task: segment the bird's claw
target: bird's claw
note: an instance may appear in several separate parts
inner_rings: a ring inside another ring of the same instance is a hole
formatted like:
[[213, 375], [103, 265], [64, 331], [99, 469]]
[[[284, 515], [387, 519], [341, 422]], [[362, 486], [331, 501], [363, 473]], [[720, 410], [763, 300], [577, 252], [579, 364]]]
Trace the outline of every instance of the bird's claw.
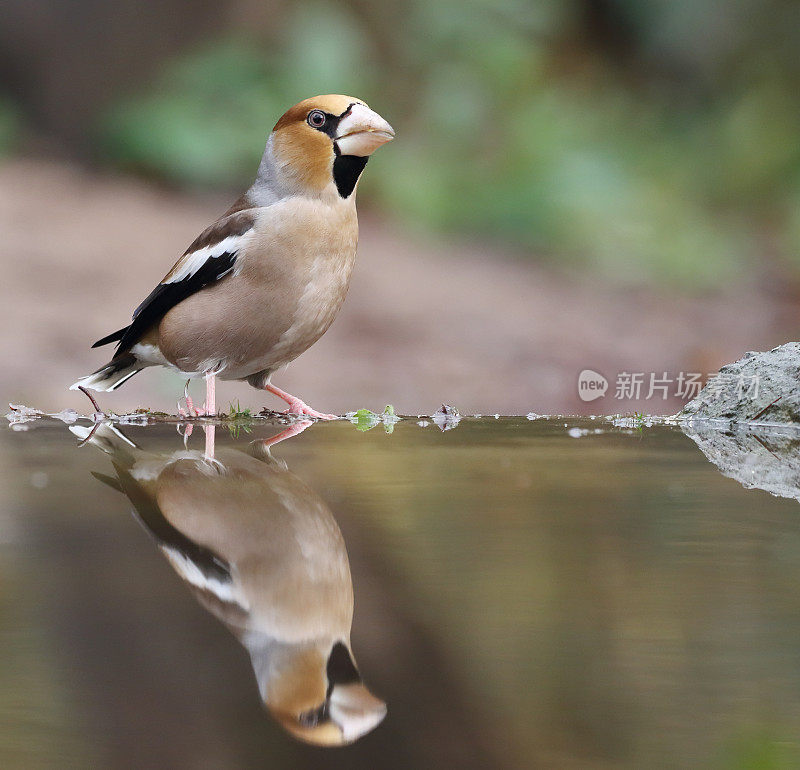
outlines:
[[[192, 434], [194, 426], [189, 423], [187, 424], [178, 424], [176, 427], [178, 433], [183, 439], [184, 446], [186, 447], [189, 438]], [[183, 428], [183, 431], [180, 429]]]
[[320, 420], [335, 420], [339, 419], [339, 415], [323, 413], [317, 411], [307, 405], [300, 399], [292, 399], [289, 403], [289, 408], [282, 413], [284, 414], [299, 417], [309, 417]]
[[[204, 403], [204, 407], [196, 407], [190, 396], [185, 396], [184, 399], [179, 399], [177, 403], [177, 411], [180, 416], [186, 418], [193, 418], [207, 416], [207, 411]], [[181, 406], [181, 401], [184, 401], [186, 405], [185, 409]]]
[[[202, 408], [196, 407], [189, 393], [190, 380], [187, 378], [184, 388], [184, 395], [182, 399], [178, 399], [177, 404], [177, 411], [180, 416], [186, 418], [195, 418], [205, 416], [214, 416], [209, 414], [205, 402]], [[183, 408], [181, 404], [182, 400], [185, 404], [187, 409]]]
[[313, 424], [313, 421], [309, 419], [300, 419], [291, 424], [275, 435], [269, 438], [252, 442], [252, 444], [257, 446], [261, 449], [264, 450], [280, 442], [295, 436], [301, 433], [307, 428]]

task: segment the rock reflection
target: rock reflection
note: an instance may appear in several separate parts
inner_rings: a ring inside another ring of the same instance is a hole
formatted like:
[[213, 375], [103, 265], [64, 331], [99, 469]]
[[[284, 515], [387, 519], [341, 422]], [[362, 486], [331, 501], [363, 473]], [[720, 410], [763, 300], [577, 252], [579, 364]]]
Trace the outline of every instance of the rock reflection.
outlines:
[[707, 458], [726, 476], [734, 479], [746, 488], [762, 489], [776, 496], [800, 500], [800, 433], [791, 428], [762, 430], [747, 429], [743, 427], [727, 431], [692, 423], [681, 426], [685, 434], [694, 441]]
[[[74, 434], [110, 455], [116, 475], [93, 474], [100, 480], [128, 496], [138, 516], [176, 572], [187, 583], [198, 601], [231, 630], [249, 653], [262, 700], [271, 714], [290, 734], [307, 743], [331, 746], [351, 743], [374, 729], [386, 714], [386, 704], [371, 694], [362, 681], [349, 644], [353, 612], [353, 590], [346, 546], [334, 517], [320, 497], [270, 453], [270, 446], [303, 430], [308, 423], [298, 424], [270, 439], [249, 444], [248, 451], [220, 448], [213, 455], [187, 450], [156, 454], [144, 451], [108, 422], [94, 429], [71, 427]], [[208, 429], [213, 447], [213, 426]]]

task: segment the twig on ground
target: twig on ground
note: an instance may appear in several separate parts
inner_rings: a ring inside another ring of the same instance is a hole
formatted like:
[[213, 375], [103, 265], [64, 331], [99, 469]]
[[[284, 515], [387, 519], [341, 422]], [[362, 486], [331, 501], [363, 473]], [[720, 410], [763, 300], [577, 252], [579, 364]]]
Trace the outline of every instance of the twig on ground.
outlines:
[[783, 398], [783, 396], [779, 396], [760, 411], [753, 417], [749, 421], [751, 422], [757, 419], [763, 415], [766, 411]]
[[767, 451], [775, 457], [780, 460], [780, 459], [777, 454], [770, 449], [767, 445], [760, 437], [756, 435], [754, 437], [758, 443], [762, 445]]
[[90, 400], [94, 407], [97, 414], [103, 414], [103, 413], [98, 403], [91, 393], [83, 386], [78, 385], [78, 389], [86, 395]]

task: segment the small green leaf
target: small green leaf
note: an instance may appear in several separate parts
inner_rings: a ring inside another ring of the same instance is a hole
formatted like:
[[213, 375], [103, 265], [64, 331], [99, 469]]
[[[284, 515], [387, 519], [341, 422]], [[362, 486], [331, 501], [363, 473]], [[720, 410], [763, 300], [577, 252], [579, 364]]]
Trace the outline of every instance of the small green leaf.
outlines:
[[356, 425], [356, 429], [362, 432], [365, 432], [375, 427], [381, 420], [380, 416], [368, 409], [362, 408], [349, 415], [351, 422]]
[[253, 415], [250, 409], [246, 407], [242, 408], [238, 399], [235, 405], [231, 401], [227, 415], [224, 415], [227, 420], [227, 426], [232, 437], [237, 439], [241, 431], [248, 434], [251, 433], [253, 424]]

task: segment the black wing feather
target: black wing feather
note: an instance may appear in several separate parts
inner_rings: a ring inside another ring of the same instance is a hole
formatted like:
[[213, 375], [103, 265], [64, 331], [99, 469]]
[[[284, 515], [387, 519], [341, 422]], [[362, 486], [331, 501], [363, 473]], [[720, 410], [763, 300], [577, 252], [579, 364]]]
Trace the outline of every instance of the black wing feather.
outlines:
[[[232, 270], [238, 250], [234, 249], [209, 258], [197, 271], [180, 281], [160, 283], [134, 312], [132, 324], [97, 341], [92, 347], [98, 347], [114, 341], [118, 342], [116, 353], [124, 352], [134, 345], [150, 327], [159, 321], [169, 310], [194, 293], [222, 278]], [[253, 209], [238, 209], [234, 206], [231, 211], [200, 234], [184, 254], [184, 258], [199, 250], [222, 242], [226, 237], [243, 235], [254, 226], [255, 216]]]
[[145, 332], [162, 318], [171, 309], [185, 299], [206, 286], [222, 278], [233, 269], [237, 252], [225, 252], [218, 257], [210, 258], [193, 274], [180, 281], [159, 284], [135, 311], [131, 325], [126, 328], [118, 343], [117, 352], [126, 350], [133, 346]]
[[114, 463], [118, 476], [120, 489], [131, 501], [139, 519], [154, 538], [158, 544], [172, 549], [180, 553], [197, 567], [200, 572], [208, 579], [213, 579], [224, 583], [232, 581], [231, 568], [227, 561], [209, 548], [192, 540], [168, 521], [154, 500], [144, 492], [141, 486], [126, 469]]
[[124, 327], [117, 331], [102, 338], [94, 343], [91, 347], [96, 348], [122, 339], [122, 338], [129, 327]]

